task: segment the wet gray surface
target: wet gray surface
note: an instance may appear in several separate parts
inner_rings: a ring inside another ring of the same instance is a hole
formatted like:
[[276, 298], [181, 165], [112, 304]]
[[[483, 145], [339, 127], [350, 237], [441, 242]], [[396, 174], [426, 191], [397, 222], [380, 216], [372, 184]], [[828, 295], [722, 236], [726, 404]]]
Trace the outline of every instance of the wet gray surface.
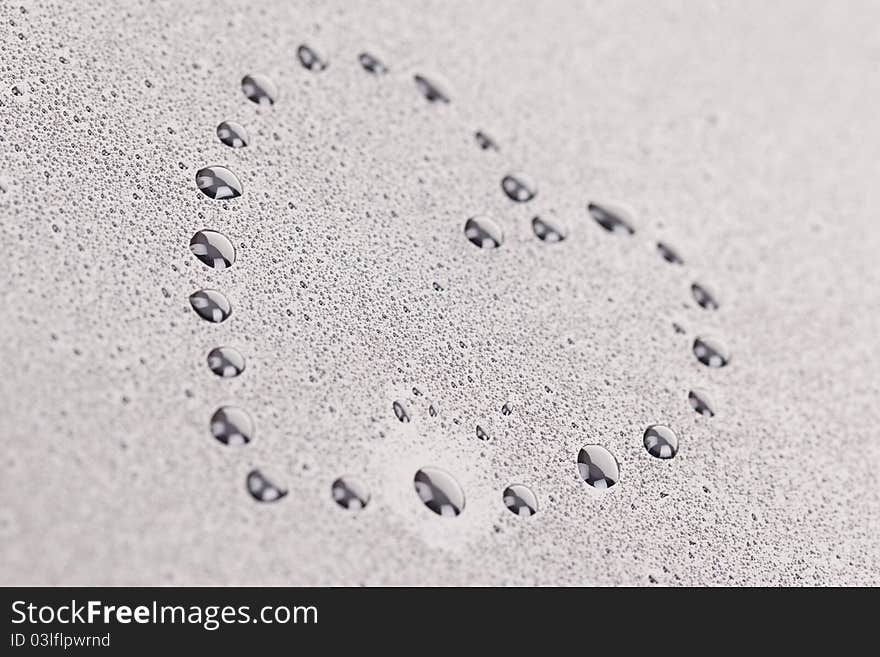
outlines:
[[[113, 2], [9, 2], [0, 6], [0, 337], [3, 371], [0, 381], [0, 582], [14, 584], [880, 584], [880, 458], [877, 349], [880, 332], [880, 157], [876, 109], [880, 97], [880, 10], [875, 3], [551, 3], [537, 12], [531, 3]], [[439, 468], [460, 484], [466, 504], [458, 517], [433, 514], [413, 488], [420, 468]], [[606, 491], [587, 486], [576, 467], [580, 449], [593, 443], [607, 448], [619, 463], [619, 481]], [[234, 265], [211, 270], [191, 253], [189, 240], [200, 230], [221, 231], [235, 246]], [[231, 447], [213, 437], [211, 419], [221, 406], [242, 408], [254, 424], [250, 443]], [[196, 172], [208, 166], [227, 166], [244, 188], [239, 198], [213, 200], [197, 189]], [[200, 289], [222, 290], [234, 310], [223, 324], [201, 320], [188, 299]], [[218, 346], [235, 347], [248, 364], [239, 377], [214, 377], [204, 356]], [[699, 335], [716, 335], [731, 352], [727, 366], [709, 369], [696, 360], [691, 346]], [[642, 443], [645, 429], [668, 425], [679, 439], [674, 459], [653, 458]], [[465, 221], [488, 216], [504, 234], [500, 248], [478, 248], [465, 237]], [[589, 203], [625, 208], [635, 233], [605, 231], [586, 210]], [[360, 510], [338, 506], [331, 486], [344, 475], [369, 491], [369, 504]], [[241, 90], [247, 74], [265, 74], [278, 89], [274, 105], [252, 103]], [[526, 485], [538, 499], [536, 515], [509, 512], [502, 494], [512, 484]], [[525, 203], [508, 199], [500, 181], [512, 172], [525, 174], [538, 193]], [[223, 120], [245, 127], [248, 145], [232, 149], [216, 136]], [[687, 400], [692, 388], [711, 396], [714, 418], [697, 414]], [[717, 311], [698, 306], [690, 289], [698, 281], [720, 301]], [[532, 230], [535, 215], [566, 237], [545, 242]], [[430, 81], [450, 102], [428, 102], [414, 75]], [[303, 43], [327, 66], [303, 67], [297, 53]], [[366, 51], [389, 70], [371, 73], [358, 59]], [[684, 265], [664, 261], [656, 242], [674, 249]], [[499, 150], [481, 148], [477, 131], [490, 135]], [[410, 422], [397, 419], [395, 401], [405, 406]]]

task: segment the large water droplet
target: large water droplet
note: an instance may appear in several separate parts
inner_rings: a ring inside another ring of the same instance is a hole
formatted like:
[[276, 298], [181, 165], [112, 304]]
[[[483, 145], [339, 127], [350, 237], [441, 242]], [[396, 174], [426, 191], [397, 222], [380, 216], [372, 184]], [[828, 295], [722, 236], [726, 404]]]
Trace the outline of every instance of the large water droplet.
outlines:
[[300, 45], [297, 51], [298, 58], [301, 64], [307, 69], [314, 72], [321, 72], [327, 68], [327, 62], [313, 49], [306, 45]]
[[246, 129], [241, 125], [232, 121], [224, 121], [217, 126], [216, 133], [220, 141], [224, 144], [233, 148], [242, 148], [248, 145], [249, 139]]
[[622, 234], [632, 235], [635, 231], [627, 212], [622, 208], [608, 204], [604, 204], [590, 203], [588, 207], [590, 214], [601, 227], [610, 232]]
[[538, 503], [537, 498], [530, 488], [521, 484], [512, 484], [503, 491], [503, 501], [507, 509], [516, 515], [523, 517], [528, 517], [537, 513], [538, 507]]
[[697, 337], [693, 344], [693, 351], [700, 363], [712, 368], [718, 368], [726, 366], [730, 359], [730, 353], [726, 346], [719, 340], [713, 337], [707, 336], [705, 337]]
[[393, 411], [398, 420], [403, 423], [407, 423], [410, 422], [410, 416], [402, 401], [394, 401], [392, 405]]
[[527, 202], [534, 198], [537, 193], [537, 189], [536, 185], [532, 179], [525, 175], [520, 173], [511, 173], [503, 177], [501, 183], [502, 188], [506, 195], [512, 200], [520, 203]]
[[450, 97], [439, 82], [433, 81], [421, 75], [414, 75], [414, 81], [419, 91], [429, 102], [436, 103], [450, 103]]
[[278, 96], [277, 88], [274, 82], [266, 76], [261, 74], [252, 74], [244, 76], [241, 82], [242, 91], [247, 98], [253, 102], [262, 105], [271, 105], [275, 103]]
[[715, 296], [704, 286], [694, 282], [691, 286], [692, 295], [696, 302], [703, 308], [709, 310], [717, 310], [720, 306], [720, 305]]
[[671, 459], [677, 454], [678, 448], [678, 440], [676, 435], [669, 427], [662, 425], [652, 425], [644, 432], [643, 441], [645, 448], [651, 456], [661, 459]]
[[475, 138], [481, 149], [487, 150], [500, 151], [496, 141], [483, 131], [477, 131], [475, 134]]
[[593, 444], [584, 446], [579, 452], [577, 466], [581, 477], [590, 485], [598, 489], [606, 489], [615, 485], [619, 479], [619, 464], [611, 452], [602, 446]]
[[698, 389], [694, 389], [689, 392], [688, 397], [689, 404], [694, 411], [705, 417], [713, 417], [715, 414], [715, 405], [713, 400], [705, 391]]
[[272, 502], [277, 501], [287, 495], [288, 491], [279, 487], [272, 482], [258, 470], [254, 468], [247, 476], [246, 483], [248, 491], [254, 499], [260, 502]]
[[358, 55], [358, 61], [365, 70], [373, 74], [380, 75], [388, 73], [388, 68], [377, 57], [365, 52], [363, 52]]
[[244, 358], [239, 351], [231, 347], [222, 346], [212, 349], [209, 353], [207, 359], [208, 365], [212, 372], [218, 376], [225, 378], [231, 378], [239, 375], [245, 370], [245, 362]]
[[240, 446], [245, 445], [251, 441], [254, 434], [254, 427], [252, 419], [247, 412], [240, 408], [232, 406], [223, 406], [216, 410], [211, 419], [211, 434], [219, 441], [225, 445], [234, 446]]
[[194, 292], [189, 298], [190, 304], [195, 312], [204, 320], [215, 323], [220, 323], [226, 320], [231, 314], [231, 305], [227, 297], [217, 290], [204, 289]]
[[196, 174], [196, 182], [199, 190], [211, 199], [220, 200], [236, 198], [242, 195], [243, 189], [241, 182], [230, 170], [222, 166], [211, 166], [200, 169]]
[[663, 242], [657, 242], [657, 248], [658, 252], [663, 259], [671, 264], [682, 265], [684, 264], [683, 260], [675, 250], [671, 247]]
[[532, 220], [532, 228], [535, 235], [544, 242], [553, 243], [557, 243], [563, 241], [566, 237], [566, 231], [560, 226], [543, 219], [536, 215]]
[[232, 266], [235, 261], [235, 250], [229, 239], [219, 232], [211, 230], [200, 230], [191, 238], [190, 245], [191, 252], [204, 264], [215, 269], [224, 269]]
[[473, 244], [484, 249], [493, 249], [499, 247], [503, 242], [503, 233], [501, 229], [495, 221], [485, 216], [476, 216], [467, 220], [464, 229], [465, 236]]
[[476, 425], [476, 437], [483, 441], [489, 441], [490, 437], [486, 431], [479, 425]]
[[415, 489], [422, 502], [431, 510], [439, 515], [446, 517], [455, 517], [463, 511], [465, 503], [464, 492], [456, 480], [446, 471], [433, 467], [426, 467], [417, 471], [414, 478]]
[[357, 479], [347, 476], [343, 476], [334, 481], [331, 488], [331, 493], [334, 500], [340, 507], [350, 510], [359, 510], [364, 508], [368, 503], [370, 499], [370, 495], [369, 491], [365, 485]]

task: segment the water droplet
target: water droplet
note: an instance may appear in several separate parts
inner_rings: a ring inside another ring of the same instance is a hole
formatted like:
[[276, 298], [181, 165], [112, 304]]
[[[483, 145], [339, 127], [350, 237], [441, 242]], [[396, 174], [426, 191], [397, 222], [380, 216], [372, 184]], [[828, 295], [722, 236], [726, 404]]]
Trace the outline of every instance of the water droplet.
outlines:
[[232, 266], [235, 261], [235, 250], [229, 239], [219, 232], [211, 230], [202, 230], [195, 233], [190, 242], [191, 252], [204, 264], [215, 269], [224, 269]]
[[688, 398], [690, 406], [699, 414], [705, 417], [713, 417], [715, 414], [715, 406], [714, 402], [706, 392], [698, 389], [689, 391]]
[[235, 122], [229, 121], [224, 121], [217, 126], [216, 133], [220, 141], [224, 144], [233, 148], [242, 148], [248, 145], [249, 139], [246, 129], [241, 125]]
[[331, 492], [333, 499], [340, 507], [350, 510], [359, 510], [364, 508], [368, 503], [370, 499], [370, 495], [369, 491], [363, 483], [356, 479], [347, 476], [343, 476], [334, 481], [331, 488]]
[[481, 149], [488, 150], [499, 151], [499, 148], [494, 139], [493, 139], [483, 131], [477, 131], [475, 134], [475, 138]]
[[222, 166], [211, 166], [200, 169], [196, 174], [196, 182], [199, 190], [211, 199], [220, 200], [236, 198], [242, 195], [243, 189], [241, 182], [230, 170]]
[[244, 76], [241, 82], [241, 87], [244, 94], [250, 101], [262, 105], [271, 105], [275, 103], [278, 96], [277, 88], [274, 82], [266, 76], [261, 74], [252, 74]]
[[247, 412], [240, 408], [232, 406], [223, 406], [216, 410], [211, 419], [211, 432], [216, 439], [225, 445], [234, 446], [243, 446], [250, 442], [254, 434], [253, 421]]
[[476, 216], [467, 220], [465, 225], [464, 232], [468, 240], [473, 244], [484, 249], [493, 249], [499, 247], [503, 242], [503, 233], [501, 229], [495, 221], [485, 216]]
[[544, 242], [553, 243], [557, 243], [563, 241], [566, 237], [566, 233], [562, 227], [545, 220], [538, 216], [532, 218], [532, 228], [535, 235]]
[[669, 427], [662, 425], [652, 425], [644, 432], [643, 441], [645, 448], [651, 456], [661, 459], [671, 459], [677, 454], [678, 448], [678, 440], [676, 435]]
[[465, 503], [464, 492], [456, 480], [446, 471], [433, 467], [426, 467], [417, 471], [414, 478], [414, 484], [416, 492], [424, 504], [436, 514], [446, 517], [455, 517], [463, 511]]
[[679, 256], [677, 252], [668, 245], [662, 242], [657, 242], [657, 249], [662, 258], [669, 263], [679, 265], [683, 265], [684, 263], [683, 259]]
[[590, 214], [599, 225], [607, 231], [622, 234], [633, 235], [635, 231], [627, 212], [621, 208], [607, 204], [600, 205], [595, 203], [590, 203], [588, 207]]
[[431, 417], [436, 417], [439, 413], [439, 409], [435, 402], [431, 402], [428, 409], [430, 418]]
[[358, 55], [358, 61], [365, 70], [373, 74], [380, 75], [388, 73], [388, 68], [378, 58], [368, 53], [364, 52]]
[[537, 189], [535, 183], [528, 177], [523, 174], [517, 173], [514, 173], [503, 176], [501, 183], [502, 189], [508, 197], [512, 200], [520, 203], [527, 202], [534, 198], [537, 193]]
[[204, 320], [215, 323], [220, 323], [226, 320], [231, 314], [231, 305], [227, 297], [217, 290], [204, 289], [194, 292], [189, 298], [190, 304], [195, 312]]
[[508, 510], [521, 517], [528, 517], [537, 513], [538, 507], [538, 503], [537, 498], [530, 488], [521, 484], [512, 484], [503, 491], [503, 501]]
[[327, 68], [327, 62], [318, 55], [316, 51], [306, 45], [300, 45], [297, 51], [298, 58], [302, 65], [307, 69], [314, 72], [321, 72]]
[[430, 103], [450, 103], [450, 96], [445, 92], [440, 84], [429, 79], [421, 75], [415, 75], [414, 80], [419, 91]]
[[225, 378], [231, 378], [239, 375], [245, 370], [245, 362], [244, 358], [239, 351], [231, 347], [218, 347], [211, 350], [208, 355], [207, 360], [208, 365], [212, 372], [218, 376]]
[[400, 422], [405, 423], [410, 422], [410, 416], [407, 410], [401, 401], [394, 401], [392, 405], [393, 410], [395, 415]]
[[480, 425], [476, 425], [476, 434], [477, 438], [483, 441], [487, 441], [490, 440], [490, 437]]
[[511, 415], [513, 411], [513, 403], [510, 401], [505, 402], [501, 409], [502, 415], [507, 416]]
[[718, 368], [726, 366], [730, 359], [730, 354], [725, 345], [715, 338], [706, 336], [708, 337], [697, 337], [693, 344], [693, 351], [700, 363], [712, 368]]
[[709, 310], [717, 310], [720, 306], [720, 305], [715, 296], [704, 286], [694, 282], [691, 286], [692, 294], [696, 302], [703, 308]]
[[604, 447], [594, 444], [585, 446], [579, 451], [577, 466], [581, 477], [590, 485], [598, 489], [606, 489], [615, 485], [619, 479], [619, 465], [615, 457]]
[[258, 470], [254, 468], [247, 476], [246, 483], [248, 491], [254, 499], [260, 502], [274, 502], [279, 500], [287, 495], [288, 491], [279, 487], [273, 483]]

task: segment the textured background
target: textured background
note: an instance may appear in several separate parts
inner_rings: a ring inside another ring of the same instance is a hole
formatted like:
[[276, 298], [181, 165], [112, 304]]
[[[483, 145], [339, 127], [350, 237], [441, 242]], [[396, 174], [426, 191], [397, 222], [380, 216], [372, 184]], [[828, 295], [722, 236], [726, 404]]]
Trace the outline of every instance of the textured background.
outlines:
[[[4, 371], [0, 377], [0, 582], [18, 584], [880, 584], [880, 415], [877, 349], [880, 332], [880, 127], [880, 8], [873, 2], [299, 2], [6, 2], [0, 3], [0, 346]], [[465, 513], [452, 520], [429, 513], [412, 490], [412, 473], [425, 464], [453, 472], [467, 494]], [[586, 443], [605, 444], [621, 462], [621, 482], [603, 494], [578, 478], [574, 459]], [[246, 407], [257, 425], [254, 441], [242, 448], [224, 447], [209, 435], [209, 416], [224, 402]], [[220, 230], [236, 243], [239, 260], [227, 271], [208, 270], [189, 253], [189, 237], [202, 227]], [[243, 180], [245, 195], [229, 202], [211, 201], [195, 189], [194, 172], [206, 164], [225, 164]], [[610, 236], [588, 217], [587, 202], [620, 199], [634, 210], [635, 237]], [[233, 302], [233, 316], [223, 324], [204, 323], [189, 309], [188, 295], [201, 287], [221, 288]], [[362, 513], [343, 512], [330, 498], [330, 483], [344, 472], [367, 482], [373, 498]], [[476, 250], [463, 236], [464, 220], [485, 213], [502, 224], [507, 241], [495, 251]], [[682, 444], [675, 460], [653, 460], [642, 447], [642, 431], [653, 422], [673, 426]], [[248, 360], [243, 376], [223, 380], [206, 369], [205, 354], [220, 343], [238, 347]], [[722, 336], [734, 355], [728, 368], [708, 370], [689, 351], [695, 334]], [[539, 514], [523, 520], [505, 510], [500, 493], [511, 482], [527, 483], [539, 497]], [[258, 504], [245, 492], [245, 474], [256, 466], [291, 493], [277, 504]], [[272, 76], [282, 96], [270, 109], [245, 100], [239, 79], [252, 71]], [[520, 206], [503, 197], [499, 179], [514, 169], [537, 181], [538, 197]], [[438, 75], [449, 85], [451, 105], [430, 105], [416, 92], [412, 74]], [[534, 214], [554, 218], [570, 231], [562, 244], [540, 243], [529, 229]], [[227, 118], [246, 125], [253, 141], [235, 151], [217, 141], [215, 126]], [[716, 289], [723, 306], [713, 314], [694, 305], [688, 287], [695, 279]], [[703, 387], [717, 399], [717, 417], [700, 418], [687, 405], [689, 388]], [[331, 64], [318, 75], [301, 67], [294, 53], [301, 42], [317, 48]], [[381, 56], [392, 72], [379, 80], [360, 69], [355, 56], [364, 49]], [[682, 269], [663, 262], [653, 248], [658, 238], [670, 242], [687, 261]], [[502, 151], [481, 151], [472, 137], [477, 128], [493, 134]], [[401, 424], [390, 410], [393, 399], [406, 400], [414, 422]], [[434, 419], [410, 390], [415, 385], [442, 410]], [[508, 399], [517, 400], [512, 416], [499, 413]], [[492, 439], [476, 440], [478, 422]]]

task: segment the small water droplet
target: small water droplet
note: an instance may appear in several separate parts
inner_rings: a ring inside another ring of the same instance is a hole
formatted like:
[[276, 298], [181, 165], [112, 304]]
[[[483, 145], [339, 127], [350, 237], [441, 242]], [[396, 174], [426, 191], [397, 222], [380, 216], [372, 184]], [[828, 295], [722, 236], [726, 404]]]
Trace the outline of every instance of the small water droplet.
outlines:
[[219, 124], [216, 129], [216, 133], [220, 141], [224, 144], [233, 148], [242, 148], [248, 146], [249, 138], [246, 129], [241, 125], [232, 121], [224, 121]]
[[217, 290], [204, 289], [194, 292], [189, 298], [190, 304], [195, 312], [204, 320], [214, 323], [220, 323], [226, 320], [231, 314], [231, 305], [227, 297]]
[[373, 74], [378, 75], [386, 74], [388, 72], [388, 68], [377, 57], [365, 52], [363, 52], [358, 55], [358, 61], [365, 70]]
[[683, 326], [682, 326], [676, 322], [673, 322], [672, 324], [674, 331], [678, 334], [683, 334], [686, 332]]
[[501, 409], [502, 415], [507, 416], [511, 415], [513, 411], [513, 403], [510, 401], [505, 402]]
[[288, 491], [279, 487], [273, 483], [257, 469], [253, 469], [247, 476], [246, 483], [248, 491], [254, 499], [260, 502], [274, 502], [279, 500], [286, 496]]
[[212, 349], [209, 353], [207, 359], [208, 365], [212, 372], [218, 376], [225, 378], [231, 378], [239, 375], [245, 370], [245, 362], [244, 358], [239, 351], [231, 347], [222, 346]]
[[297, 51], [297, 55], [300, 62], [305, 68], [313, 72], [320, 72], [326, 69], [328, 65], [326, 61], [321, 57], [318, 54], [315, 50], [304, 44], [300, 46]]
[[713, 417], [715, 414], [715, 404], [711, 397], [703, 390], [695, 389], [689, 392], [688, 397], [689, 403], [695, 412], [705, 417]]
[[627, 212], [621, 208], [607, 204], [600, 205], [596, 203], [590, 203], [588, 209], [591, 215], [598, 224], [607, 231], [615, 233], [631, 235], [636, 233]]
[[407, 410], [404, 405], [401, 401], [394, 401], [392, 405], [393, 410], [395, 415], [400, 422], [405, 423], [410, 422], [410, 416]]
[[196, 174], [196, 181], [198, 188], [203, 194], [212, 199], [219, 200], [238, 198], [243, 192], [242, 184], [230, 170], [222, 166], [209, 166], [199, 170]]
[[676, 435], [669, 427], [662, 425], [652, 425], [644, 432], [643, 441], [645, 448], [651, 456], [661, 459], [671, 459], [677, 454], [678, 448], [678, 440]]
[[345, 509], [354, 511], [362, 509], [367, 505], [370, 499], [370, 495], [369, 491], [365, 485], [357, 479], [347, 476], [343, 476], [334, 481], [331, 488], [331, 493], [334, 501], [341, 507]]
[[445, 104], [450, 102], [450, 98], [439, 83], [431, 80], [421, 75], [414, 75], [414, 81], [419, 91], [430, 103], [443, 103]]
[[275, 103], [278, 97], [278, 93], [276, 85], [271, 79], [264, 75], [260, 74], [251, 74], [243, 77], [241, 83], [241, 87], [244, 94], [250, 101], [262, 105], [271, 105]]
[[433, 467], [424, 467], [416, 472], [414, 479], [414, 486], [417, 494], [424, 504], [433, 512], [444, 517], [456, 517], [463, 511], [465, 503], [464, 492], [456, 480], [448, 473], [441, 469]]
[[213, 437], [225, 445], [234, 446], [243, 446], [250, 442], [254, 434], [254, 427], [252, 419], [247, 412], [240, 408], [232, 406], [224, 406], [217, 409], [211, 419], [210, 427]]
[[668, 245], [662, 242], [657, 242], [657, 248], [658, 252], [664, 260], [672, 264], [683, 265], [684, 263], [683, 259], [679, 256], [677, 252]]
[[227, 237], [217, 231], [209, 230], [200, 230], [194, 234], [190, 242], [191, 252], [204, 264], [215, 269], [224, 269], [232, 266], [235, 261], [235, 249]]
[[593, 444], [584, 446], [579, 452], [577, 466], [581, 477], [590, 485], [597, 489], [606, 489], [615, 485], [619, 479], [619, 464], [611, 452], [602, 446]]
[[493, 249], [502, 245], [503, 241], [503, 233], [501, 229], [495, 221], [485, 216], [476, 216], [467, 220], [464, 229], [465, 236], [473, 244], [484, 249]]
[[428, 409], [430, 418], [431, 417], [435, 417], [439, 414], [439, 410], [437, 405], [433, 402], [429, 405], [429, 409]]
[[703, 308], [709, 310], [717, 310], [720, 306], [720, 305], [715, 296], [704, 286], [694, 282], [691, 286], [692, 295], [696, 302]]
[[506, 195], [512, 200], [520, 203], [527, 202], [534, 198], [537, 193], [537, 189], [533, 180], [524, 174], [518, 173], [511, 173], [503, 177], [501, 183], [502, 188]]
[[566, 237], [565, 230], [560, 226], [543, 219], [536, 215], [532, 220], [532, 228], [535, 235], [544, 242], [553, 243], [557, 243], [563, 241]]
[[693, 351], [700, 363], [712, 368], [718, 368], [726, 366], [730, 359], [730, 354], [726, 346], [720, 341], [713, 337], [705, 336], [707, 337], [697, 337], [693, 344]]
[[516, 515], [522, 517], [529, 517], [537, 513], [538, 507], [538, 503], [537, 498], [532, 490], [528, 487], [522, 484], [512, 484], [503, 491], [503, 501], [507, 509]]
[[490, 440], [490, 437], [482, 427], [476, 424], [476, 434], [477, 438], [483, 441], [487, 441]]
[[475, 134], [475, 139], [482, 150], [487, 150], [500, 151], [496, 141], [483, 131], [477, 131]]

